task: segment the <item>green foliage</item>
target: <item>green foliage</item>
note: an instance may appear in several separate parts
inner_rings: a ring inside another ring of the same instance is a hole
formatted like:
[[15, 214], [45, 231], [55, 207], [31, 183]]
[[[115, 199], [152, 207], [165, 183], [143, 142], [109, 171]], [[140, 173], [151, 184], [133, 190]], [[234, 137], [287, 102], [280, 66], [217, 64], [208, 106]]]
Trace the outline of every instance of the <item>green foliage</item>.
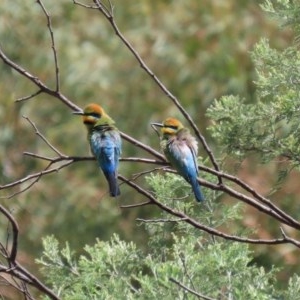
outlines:
[[[268, 162], [276, 157], [281, 156], [285, 157], [291, 160], [294, 165], [299, 165], [300, 152], [299, 148], [300, 138], [299, 116], [300, 106], [299, 98], [300, 94], [299, 81], [299, 75], [300, 57], [297, 45], [293, 44], [284, 50], [277, 50], [271, 47], [266, 39], [262, 39], [257, 43], [252, 52], [252, 56], [255, 66], [257, 74], [256, 86], [258, 87], [257, 94], [257, 101], [254, 103], [249, 103], [237, 96], [224, 96], [219, 100], [215, 100], [214, 104], [209, 108], [207, 115], [213, 119], [215, 123], [210, 128], [210, 132], [221, 144], [225, 153], [230, 154], [243, 159], [251, 152], [258, 153], [261, 158], [264, 162]], [[289, 16], [283, 14], [283, 10], [277, 11], [269, 0], [264, 7], [270, 11], [272, 6], [273, 13], [284, 22], [287, 18], [291, 17], [290, 11], [298, 11], [300, 7], [296, 2], [292, 5], [289, 1], [277, 1], [289, 9], [285, 13], [290, 12]], [[291, 25], [289, 21], [287, 25]]]
[[[230, 299], [275, 299], [283, 294], [289, 299], [298, 299], [291, 296], [296, 294], [295, 287], [300, 278], [295, 275], [290, 281], [289, 290], [282, 292], [276, 289], [276, 269], [266, 270], [251, 263], [253, 257], [248, 245], [234, 242], [226, 242], [213, 238], [207, 234], [194, 228], [182, 221], [177, 221], [163, 213], [160, 220], [145, 223], [146, 229], [149, 233], [148, 249], [144, 252], [132, 242], [122, 241], [116, 233], [109, 241], [98, 241], [92, 246], [85, 246], [82, 254], [78, 257], [71, 251], [67, 243], [61, 250], [58, 243], [54, 236], [43, 239], [44, 249], [43, 257], [38, 262], [47, 280], [62, 299], [164, 299], [194, 299], [196, 297], [170, 280], [174, 279], [195, 292], [215, 298]], [[164, 177], [158, 175], [150, 177], [149, 181], [157, 196], [170, 204], [173, 200], [164, 198], [174, 193], [174, 182], [178, 182], [177, 176], [171, 175]], [[190, 202], [182, 200], [175, 200], [181, 204], [181, 209], [191, 212]], [[224, 220], [228, 218], [231, 213], [223, 211]], [[238, 218], [238, 214], [233, 207], [231, 214]], [[205, 208], [197, 203], [205, 215]], [[216, 217], [210, 214], [211, 221]], [[161, 188], [163, 182], [165, 189]]]
[[[194, 118], [198, 126], [204, 130], [208, 122], [204, 115], [206, 108], [213, 99], [229, 93], [240, 93], [253, 99], [254, 94], [252, 81], [254, 73], [248, 53], [249, 48], [265, 31], [279, 43], [284, 43], [282, 36], [272, 32], [274, 24], [264, 18], [258, 5], [250, 1], [206, 1], [190, 0], [184, 1], [136, 0], [115, 0], [114, 5], [115, 19], [120, 29], [159, 78], [177, 97]], [[81, 107], [90, 102], [99, 102], [116, 121], [119, 128], [133, 137], [158, 149], [158, 142], [149, 125], [150, 121], [160, 121], [170, 114], [181, 118], [178, 111], [141, 69], [129, 52], [116, 37], [111, 27], [98, 12], [77, 6], [68, 0], [55, 1], [43, 0], [44, 5], [51, 17], [58, 58], [61, 81], [61, 92]], [[6, 202], [19, 221], [23, 236], [23, 248], [30, 256], [39, 252], [41, 235], [54, 234], [61, 240], [68, 239], [71, 245], [80, 249], [96, 236], [107, 241], [115, 231], [128, 240], [135, 240], [143, 245], [147, 233], [135, 234], [133, 222], [137, 215], [149, 217], [156, 212], [144, 208], [121, 212], [115, 201], [108, 200], [105, 181], [93, 162], [81, 162], [63, 170], [52, 176], [45, 176], [28, 191]], [[55, 99], [43, 94], [26, 102], [14, 103], [17, 98], [30, 95], [36, 91], [32, 83], [1, 63], [0, 82], [0, 122], [1, 126], [0, 143], [0, 178], [2, 185], [42, 170], [46, 165], [42, 161], [22, 156], [25, 151], [53, 157], [54, 153], [35, 134], [31, 126], [21, 116], [29, 116], [48, 140], [64, 154], [83, 156], [89, 155], [85, 129], [78, 118], [72, 116], [70, 110]], [[7, 56], [51, 87], [55, 88], [55, 71], [50, 37], [47, 27], [47, 20], [36, 1], [2, 0], [0, 14], [0, 28], [1, 46]], [[126, 176], [146, 170], [144, 164], [120, 163], [120, 172]], [[122, 203], [138, 201], [140, 197], [122, 184]], [[123, 156], [145, 156], [144, 152], [124, 142]], [[19, 186], [4, 193], [2, 197], [19, 191]], [[74, 227], [82, 239], [73, 238]]]
[[[255, 1], [215, 1], [209, 0], [165, 1], [157, 0], [125, 1], [115, 0], [114, 4], [116, 21], [121, 30], [155, 73], [178, 98], [204, 133], [208, 122], [204, 114], [212, 99], [231, 94], [240, 96], [223, 97], [212, 105], [207, 115], [215, 122], [210, 131], [226, 154], [232, 154], [242, 159], [252, 152], [258, 153], [265, 162], [279, 155], [285, 155], [298, 165], [299, 157], [299, 134], [297, 119], [299, 115], [299, 54], [297, 50], [299, 31], [299, 9], [297, 1], [267, 1], [265, 8], [277, 21], [273, 22], [265, 18]], [[41, 236], [54, 233], [58, 241], [69, 241], [62, 251], [53, 237], [44, 240], [43, 272], [58, 293], [64, 295], [63, 299], [78, 299], [89, 294], [96, 299], [106, 294], [109, 299], [114, 292], [118, 299], [126, 294], [144, 299], [153, 295], [179, 298], [192, 297], [168, 280], [172, 276], [196, 291], [213, 296], [248, 298], [249, 291], [259, 299], [265, 299], [266, 292], [273, 293], [269, 280], [276, 285], [273, 275], [256, 267], [247, 267], [253, 255], [245, 245], [225, 244], [163, 213], [158, 216], [171, 222], [149, 223], [137, 228], [134, 221], [137, 216], [149, 218], [157, 212], [153, 209], [144, 208], [121, 211], [117, 202], [107, 199], [104, 181], [93, 162], [76, 164], [52, 176], [44, 177], [27, 192], [6, 202], [19, 221], [23, 256], [30, 260], [39, 251]], [[162, 120], [168, 115], [180, 116], [177, 110], [145, 74], [130, 54], [115, 36], [109, 25], [97, 12], [78, 7], [68, 0], [61, 1], [43, 0], [44, 4], [51, 16], [60, 69], [62, 92], [80, 106], [92, 101], [101, 103], [117, 122], [121, 130], [158, 149], [157, 140], [149, 128], [149, 122]], [[21, 116], [29, 116], [54, 146], [67, 155], [89, 155], [85, 129], [70, 113], [69, 109], [53, 98], [43, 95], [26, 102], [15, 104], [14, 99], [37, 92], [30, 83], [1, 63], [0, 82], [0, 122], [1, 126], [0, 145], [0, 184], [5, 184], [45, 168], [44, 162], [22, 156], [24, 151], [54, 156], [47, 145], [37, 138], [31, 127]], [[35, 1], [5, 0], [1, 3], [0, 20], [1, 47], [10, 58], [54, 88], [55, 80], [51, 44], [45, 16]], [[207, 201], [203, 206], [196, 205], [190, 193], [190, 187], [180, 176], [167, 175], [148, 179], [159, 200], [194, 217], [200, 222], [215, 228], [225, 228], [245, 215], [240, 205], [220, 204], [220, 193], [205, 189]], [[284, 51], [273, 49], [274, 45], [282, 49], [290, 39], [290, 33], [275, 30], [278, 21], [293, 28], [296, 34], [295, 44]], [[145, 170], [143, 164], [121, 163], [121, 173], [126, 176]], [[254, 104], [255, 92], [253, 82], [255, 74], [248, 52], [261, 36], [269, 36], [255, 46], [251, 54], [257, 73], [258, 100]], [[283, 299], [297, 299], [299, 278], [295, 275]], [[137, 201], [141, 197], [122, 184], [122, 203]], [[145, 156], [142, 151], [124, 142], [123, 156]], [[82, 249], [84, 244], [90, 244], [97, 236], [99, 240], [95, 245]], [[6, 224], [1, 219], [2, 235], [6, 236]], [[185, 271], [181, 255], [189, 265], [190, 271]], [[218, 257], [225, 261], [220, 268]], [[248, 289], [240, 283], [249, 282]], [[214, 182], [215, 178], [207, 176], [209, 180]], [[286, 201], [284, 206], [291, 207]]]

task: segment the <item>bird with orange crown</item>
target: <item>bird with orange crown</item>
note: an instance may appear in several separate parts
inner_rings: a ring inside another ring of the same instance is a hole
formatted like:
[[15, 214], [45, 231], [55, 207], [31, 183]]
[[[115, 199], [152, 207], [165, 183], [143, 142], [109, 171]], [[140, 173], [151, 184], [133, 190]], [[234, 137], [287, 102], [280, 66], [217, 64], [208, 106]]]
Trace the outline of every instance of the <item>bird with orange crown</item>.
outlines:
[[110, 195], [113, 197], [120, 195], [120, 192], [117, 180], [118, 173], [119, 159], [121, 152], [121, 139], [120, 134], [115, 125], [115, 123], [106, 113], [100, 105], [92, 103], [86, 106], [82, 112], [75, 112], [72, 114], [82, 115], [83, 122], [87, 129], [88, 133], [88, 139], [91, 150], [104, 174], [109, 186]]
[[178, 120], [174, 118], [167, 118], [162, 124], [158, 123], [152, 123], [151, 126], [157, 126], [161, 128], [161, 140], [160, 144], [163, 151], [167, 159], [170, 163], [177, 171], [187, 182], [191, 184], [193, 192], [197, 201], [199, 202], [204, 200], [204, 197], [197, 179], [198, 174], [197, 156], [198, 148], [198, 144], [196, 140], [190, 133], [188, 129], [184, 127], [182, 123]]

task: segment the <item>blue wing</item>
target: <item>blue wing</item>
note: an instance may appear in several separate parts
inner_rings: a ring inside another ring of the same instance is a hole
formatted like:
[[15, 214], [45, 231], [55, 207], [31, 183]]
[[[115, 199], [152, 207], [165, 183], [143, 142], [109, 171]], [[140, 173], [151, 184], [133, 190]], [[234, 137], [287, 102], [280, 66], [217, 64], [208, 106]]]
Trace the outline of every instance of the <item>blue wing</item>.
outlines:
[[185, 180], [191, 184], [194, 193], [197, 201], [203, 201], [204, 198], [201, 192], [200, 186], [197, 180], [198, 173], [198, 169], [196, 153], [194, 148], [188, 145], [185, 141], [176, 140], [170, 145], [169, 150], [169, 155], [171, 164], [175, 167], [180, 175], [184, 177]]
[[110, 130], [112, 131], [98, 132], [96, 131], [92, 133], [90, 140], [91, 150], [98, 162], [99, 166], [102, 170], [109, 184], [110, 188], [110, 192], [113, 197], [120, 194], [117, 182], [117, 176], [119, 163], [119, 159], [121, 152], [121, 139], [118, 131], [114, 130]]

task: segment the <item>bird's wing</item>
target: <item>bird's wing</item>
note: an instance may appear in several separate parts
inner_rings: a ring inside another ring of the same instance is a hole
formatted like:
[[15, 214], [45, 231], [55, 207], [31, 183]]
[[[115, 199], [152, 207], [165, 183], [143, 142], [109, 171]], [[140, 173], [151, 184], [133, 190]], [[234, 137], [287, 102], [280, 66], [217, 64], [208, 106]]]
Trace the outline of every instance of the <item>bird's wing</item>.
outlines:
[[181, 142], [177, 141], [173, 143], [172, 148], [171, 152], [172, 152], [171, 156], [174, 156], [172, 160], [178, 172], [188, 181], [190, 181], [190, 177], [197, 176], [198, 174], [198, 170], [196, 154], [193, 148], [189, 146], [186, 142], [182, 141]]
[[105, 134], [96, 133], [92, 135], [91, 140], [91, 149], [97, 160], [103, 172], [115, 172], [117, 168], [119, 155], [120, 153], [120, 146], [116, 145], [116, 143], [115, 139], [111, 136], [107, 134]]
[[197, 175], [199, 174], [198, 167], [197, 158], [197, 154], [195, 150], [195, 148], [190, 145], [187, 145], [188, 149], [189, 148], [191, 155], [191, 156], [193, 163], [195, 170], [196, 168]]

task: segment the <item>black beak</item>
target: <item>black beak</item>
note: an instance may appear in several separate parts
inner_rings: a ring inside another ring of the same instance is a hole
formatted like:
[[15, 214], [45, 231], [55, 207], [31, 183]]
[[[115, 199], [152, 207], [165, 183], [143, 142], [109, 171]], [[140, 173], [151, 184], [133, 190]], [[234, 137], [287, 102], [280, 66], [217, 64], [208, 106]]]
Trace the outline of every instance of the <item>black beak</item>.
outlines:
[[82, 112], [78, 111], [72, 112], [73, 115], [83, 115], [85, 114], [81, 111]]
[[151, 123], [151, 125], [152, 129], [156, 132], [159, 137], [160, 135], [160, 133], [159, 133], [157, 128], [155, 127], [163, 127], [163, 124], [159, 123]]
[[163, 127], [163, 124], [159, 123], [151, 123], [151, 126], [152, 128], [157, 127]]

